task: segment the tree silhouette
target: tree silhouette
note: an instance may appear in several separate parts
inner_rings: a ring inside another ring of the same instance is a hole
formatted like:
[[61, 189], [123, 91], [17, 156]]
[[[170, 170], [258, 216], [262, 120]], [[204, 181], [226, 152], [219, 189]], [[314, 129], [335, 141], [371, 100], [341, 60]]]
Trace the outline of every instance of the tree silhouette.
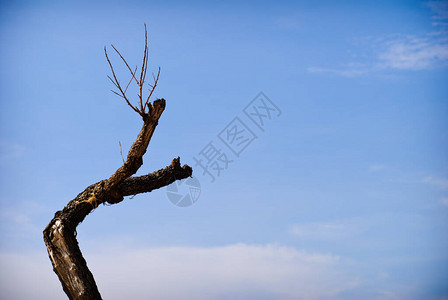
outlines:
[[[46, 227], [43, 232], [44, 239], [53, 269], [58, 276], [64, 291], [70, 299], [102, 299], [93, 276], [89, 269], [76, 240], [76, 227], [91, 212], [100, 204], [116, 204], [122, 201], [126, 196], [149, 192], [167, 185], [177, 180], [186, 178], [192, 175], [192, 168], [187, 165], [181, 166], [179, 157], [172, 160], [170, 165], [153, 173], [136, 177], [132, 177], [143, 164], [143, 158], [158, 122], [165, 108], [166, 103], [165, 99], [157, 99], [151, 103], [150, 99], [157, 85], [160, 72], [160, 67], [156, 77], [153, 73], [153, 83], [149, 85], [149, 95], [144, 96], [144, 88], [148, 64], [147, 30], [145, 25], [145, 44], [142, 65], [138, 76], [136, 73], [138, 68], [131, 69], [125, 59], [115, 47], [111, 45], [114, 50], [119, 56], [131, 74], [131, 78], [124, 88], [117, 78], [114, 68], [108, 56], [106, 48], [104, 48], [107, 61], [110, 67], [112, 76], [108, 76], [116, 88], [113, 92], [125, 100], [128, 106], [142, 117], [143, 125], [137, 137], [129, 151], [126, 160], [109, 178], [100, 181], [89, 186], [66, 205], [61, 211], [57, 211], [54, 217]], [[133, 81], [138, 87], [138, 103], [134, 106], [126, 94]]]

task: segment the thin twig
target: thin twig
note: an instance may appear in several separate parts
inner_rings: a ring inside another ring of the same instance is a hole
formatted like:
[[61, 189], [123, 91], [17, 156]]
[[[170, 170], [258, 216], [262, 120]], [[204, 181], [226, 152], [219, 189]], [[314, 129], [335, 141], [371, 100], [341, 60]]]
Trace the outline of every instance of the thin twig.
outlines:
[[122, 98], [123, 98], [123, 96], [115, 91], [111, 89], [110, 91], [117, 95], [118, 96]]
[[147, 44], [147, 32], [146, 23], [144, 24], [145, 30], [145, 46], [146, 58], [144, 71], [143, 80], [141, 83], [143, 87], [143, 85], [145, 81], [147, 70], [148, 63], [149, 59], [149, 50]]
[[157, 85], [159, 78], [160, 72], [161, 70], [159, 66], [157, 77], [154, 76], [154, 73], [153, 75], [154, 81], [154, 85], [152, 85], [152, 88], [148, 91], [150, 91], [148, 96], [145, 102], [144, 109], [145, 109], [148, 104], [149, 106], [149, 100], [153, 93]]
[[122, 148], [121, 143], [119, 140], [120, 152], [120, 154], [124, 165], [125, 161], [122, 153]]
[[146, 74], [147, 58], [148, 53], [147, 44], [147, 33], [146, 24], [144, 24], [145, 30], [145, 42], [144, 53], [143, 58], [141, 71], [140, 76], [140, 80], [138, 85], [139, 87], [139, 99], [140, 107], [141, 111], [146, 111], [144, 110], [143, 101], [143, 97], [142, 93], [145, 78]]
[[[107, 52], [106, 47], [104, 47], [105, 55], [110, 67], [114, 80], [109, 76], [108, 77], [114, 84], [118, 89], [129, 106], [135, 111], [140, 114], [141, 114], [139, 110], [134, 107], [127, 98], [125, 92], [123, 91], [117, 78], [113, 67], [108, 56]], [[117, 92], [116, 94], [118, 94]]]
[[137, 70], [137, 65], [133, 73], [131, 71], [132, 76], [126, 87], [124, 91], [126, 93], [127, 90], [129, 86], [132, 81], [132, 79], [135, 79], [135, 74]]
[[[126, 102], [132, 109], [143, 117], [148, 113], [151, 108], [150, 99], [157, 85], [160, 73], [160, 66], [158, 70], [157, 77], [153, 74], [154, 84], [149, 84], [149, 94], [144, 102], [143, 97], [143, 89], [146, 78], [147, 71], [149, 59], [149, 51], [147, 37], [147, 29], [146, 24], [144, 24], [145, 30], [145, 39], [144, 52], [140, 74], [139, 79], [137, 79], [136, 74], [138, 67], [137, 65], [134, 70], [132, 70], [126, 60], [118, 50], [112, 45], [111, 46], [114, 50], [119, 56], [124, 63], [131, 74], [131, 78], [127, 84], [124, 91], [116, 75], [112, 64], [108, 56], [106, 46], [104, 49], [106, 58], [110, 67], [112, 73], [112, 77], [108, 75], [109, 80], [111, 81], [118, 90], [119, 92], [112, 90], [112, 92], [125, 100]], [[127, 99], [126, 93], [133, 80], [138, 85], [138, 96], [139, 102], [136, 106], [132, 105], [128, 98]]]
[[134, 73], [130, 67], [127, 62], [118, 50], [111, 44], [111, 46], [120, 57], [125, 64], [128, 69], [132, 75], [135, 80], [138, 85], [139, 83], [135, 77], [134, 74], [135, 76], [135, 70]]

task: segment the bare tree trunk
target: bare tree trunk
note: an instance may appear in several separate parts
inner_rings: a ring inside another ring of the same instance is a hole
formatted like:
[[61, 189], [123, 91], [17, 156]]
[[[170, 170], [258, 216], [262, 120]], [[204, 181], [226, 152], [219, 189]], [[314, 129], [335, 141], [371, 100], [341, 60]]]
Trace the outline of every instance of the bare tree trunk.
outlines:
[[[76, 240], [76, 227], [93, 209], [96, 204], [91, 203], [90, 199], [96, 188], [102, 185], [103, 180], [88, 187], [73, 200], [69, 202], [65, 208], [61, 211], [56, 212], [55, 216], [44, 230], [44, 239], [50, 259], [53, 265], [53, 269], [58, 276], [65, 292], [70, 299], [101, 299], [101, 297], [92, 274], [89, 270]], [[177, 180], [189, 177], [192, 173], [192, 169], [188, 166], [181, 167], [179, 157], [172, 161], [171, 165], [165, 168], [148, 175], [127, 178], [118, 187], [116, 191], [117, 195], [125, 196], [148, 192], [167, 185]], [[114, 203], [118, 203], [117, 199], [113, 199]]]
[[[147, 175], [136, 177], [130, 177], [136, 173], [143, 163], [143, 158], [158, 122], [165, 108], [166, 103], [164, 99], [159, 99], [151, 103], [149, 99], [157, 84], [159, 74], [154, 79], [154, 84], [150, 86], [149, 96], [143, 98], [142, 90], [144, 85], [148, 61], [148, 51], [145, 24], [145, 47], [143, 61], [139, 80], [135, 75], [137, 68], [133, 71], [119, 52], [112, 46], [129, 69], [132, 77], [126, 88], [122, 88], [105, 50], [106, 57], [114, 78], [109, 77], [120, 93], [113, 91], [125, 100], [128, 105], [143, 118], [142, 129], [130, 149], [126, 161], [111, 177], [91, 185], [66, 205], [62, 211], [58, 211], [43, 232], [44, 239], [53, 269], [58, 276], [64, 291], [70, 299], [102, 299], [93, 276], [89, 269], [76, 240], [76, 228], [81, 221], [100, 204], [115, 204], [121, 202], [125, 196], [148, 192], [167, 185], [177, 180], [186, 178], [192, 175], [192, 168], [187, 165], [180, 166], [180, 158], [175, 158], [169, 166]], [[126, 96], [127, 88], [132, 81], [135, 81], [139, 88], [139, 104], [134, 107]]]

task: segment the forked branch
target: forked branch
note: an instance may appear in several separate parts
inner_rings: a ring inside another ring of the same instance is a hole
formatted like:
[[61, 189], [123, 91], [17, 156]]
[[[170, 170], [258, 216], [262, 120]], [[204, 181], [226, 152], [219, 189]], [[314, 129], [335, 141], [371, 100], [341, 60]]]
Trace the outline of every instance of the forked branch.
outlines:
[[[145, 45], [142, 65], [139, 77], [135, 76], [138, 68], [131, 69], [127, 62], [116, 48], [112, 46], [125, 64], [131, 74], [131, 78], [124, 89], [121, 85], [105, 49], [106, 58], [111, 69], [112, 77], [108, 76], [118, 91], [112, 91], [124, 99], [129, 106], [143, 118], [143, 125], [127, 156], [126, 161], [107, 179], [98, 182], [88, 187], [65, 206], [63, 210], [56, 212], [54, 217], [43, 231], [44, 239], [54, 271], [58, 276], [65, 292], [70, 299], [100, 300], [101, 297], [92, 274], [89, 270], [76, 240], [76, 228], [81, 221], [101, 203], [115, 204], [121, 202], [125, 196], [148, 192], [167, 185], [177, 180], [183, 179], [192, 175], [192, 169], [188, 165], [180, 166], [180, 158], [175, 158], [170, 165], [165, 168], [147, 175], [136, 177], [131, 177], [143, 165], [143, 158], [158, 122], [165, 108], [166, 103], [164, 99], [158, 99], [151, 103], [150, 99], [156, 87], [160, 73], [160, 67], [157, 76], [153, 75], [154, 82], [150, 87], [148, 96], [143, 98], [143, 90], [148, 64], [147, 30], [145, 24]], [[139, 88], [139, 102], [134, 106], [125, 94], [133, 80]]]
[[[136, 76], [137, 69], [137, 65], [134, 70], [130, 67], [128, 63], [121, 53], [112, 45], [111, 46], [121, 59], [130, 73], [131, 74], [131, 78], [125, 88], [123, 89], [120, 82], [117, 78], [114, 68], [109, 58], [106, 47], [104, 47], [105, 55], [108, 63], [110, 67], [112, 73], [112, 77], [107, 76], [118, 90], [119, 92], [112, 90], [112, 92], [124, 99], [129, 106], [136, 112], [144, 118], [149, 113], [150, 107], [150, 99], [157, 85], [160, 73], [160, 66], [156, 77], [153, 73], [153, 84], [149, 84], [148, 96], [146, 98], [143, 94], [147, 71], [149, 59], [149, 50], [147, 42], [147, 29], [145, 23], [145, 42], [143, 58], [140, 74], [138, 78]], [[133, 80], [136, 83], [138, 88], [138, 105], [133, 105], [129, 99], [126, 93]]]

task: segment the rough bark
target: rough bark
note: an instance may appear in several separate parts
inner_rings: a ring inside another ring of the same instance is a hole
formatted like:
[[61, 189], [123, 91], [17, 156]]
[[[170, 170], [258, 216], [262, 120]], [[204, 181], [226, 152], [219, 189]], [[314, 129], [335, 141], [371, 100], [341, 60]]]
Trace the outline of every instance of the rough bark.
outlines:
[[143, 126], [138, 136], [133, 144], [123, 165], [109, 178], [96, 183], [89, 186], [74, 199], [67, 204], [62, 211], [58, 211], [43, 232], [46, 247], [55, 272], [58, 276], [65, 292], [70, 299], [102, 299], [93, 276], [89, 269], [76, 240], [76, 227], [91, 212], [102, 203], [116, 204], [122, 201], [124, 196], [148, 192], [167, 185], [177, 180], [186, 178], [192, 175], [192, 169], [188, 165], [180, 166], [180, 158], [175, 158], [170, 165], [165, 168], [144, 176], [132, 177], [143, 163], [143, 157], [165, 106], [165, 99], [159, 99], [152, 103], [146, 102], [145, 106], [148, 110], [138, 110], [143, 119]]

